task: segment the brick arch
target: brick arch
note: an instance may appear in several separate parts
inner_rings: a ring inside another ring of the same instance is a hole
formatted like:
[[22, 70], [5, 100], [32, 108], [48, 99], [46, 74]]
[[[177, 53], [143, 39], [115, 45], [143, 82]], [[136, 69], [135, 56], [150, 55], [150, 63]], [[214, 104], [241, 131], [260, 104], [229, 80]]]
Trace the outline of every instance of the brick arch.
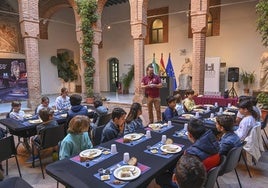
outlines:
[[51, 7], [47, 10], [41, 15], [40, 16], [41, 19], [39, 24], [40, 32], [40, 39], [48, 39], [48, 28], [49, 20], [53, 15], [55, 13], [59, 10], [63, 8], [67, 8], [71, 5], [67, 4], [58, 4], [60, 5], [56, 5], [52, 7]]

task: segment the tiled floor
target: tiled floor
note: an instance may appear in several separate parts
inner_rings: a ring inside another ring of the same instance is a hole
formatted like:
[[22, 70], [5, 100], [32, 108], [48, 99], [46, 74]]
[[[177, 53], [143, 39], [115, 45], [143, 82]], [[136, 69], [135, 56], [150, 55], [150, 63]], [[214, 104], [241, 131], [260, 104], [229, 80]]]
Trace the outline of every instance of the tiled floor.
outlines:
[[[266, 188], [268, 185], [268, 152], [265, 151], [256, 166], [250, 168], [254, 178], [250, 178], [242, 161], [241, 162], [238, 167], [238, 172], [243, 188]], [[25, 163], [29, 155], [21, 144], [18, 149], [18, 156], [23, 178], [35, 188], [52, 188], [56, 187], [56, 181], [48, 175], [46, 173], [43, 180], [40, 168], [38, 162], [35, 168], [32, 168], [30, 164]], [[114, 107], [117, 106], [121, 106], [128, 111], [130, 106], [125, 104], [131, 104], [132, 102], [133, 95], [117, 95], [114, 93], [105, 93], [102, 95], [111, 100], [105, 102], [106, 105]], [[223, 176], [218, 178], [221, 188], [235, 188], [239, 187], [237, 181], [234, 171]], [[16, 166], [15, 159], [9, 159], [9, 177], [17, 176], [19, 175]], [[53, 163], [52, 162], [51, 150], [48, 150], [43, 153], [45, 163]], [[10, 108], [10, 104], [0, 104], [0, 113], [7, 112]], [[148, 119], [147, 111], [146, 107], [143, 107], [143, 111], [144, 119]], [[154, 188], [159, 187], [154, 184], [150, 184], [149, 188]], [[53, 102], [56, 96], [54, 96], [50, 98]], [[4, 168], [5, 166], [5, 162], [3, 162]], [[97, 184], [95, 188], [99, 188]], [[60, 187], [64, 187], [61, 184]], [[14, 138], [17, 140], [17, 137]], [[266, 142], [268, 143], [267, 139]]]

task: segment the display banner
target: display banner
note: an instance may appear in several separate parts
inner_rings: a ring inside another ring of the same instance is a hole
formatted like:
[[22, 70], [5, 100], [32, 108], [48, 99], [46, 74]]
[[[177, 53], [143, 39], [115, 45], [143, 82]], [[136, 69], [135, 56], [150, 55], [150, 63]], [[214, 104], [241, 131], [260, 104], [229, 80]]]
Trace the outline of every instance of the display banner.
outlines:
[[8, 102], [16, 100], [24, 100], [28, 99], [28, 95], [27, 76], [27, 72], [25, 59], [0, 59], [0, 102]]
[[204, 92], [207, 93], [219, 93], [220, 83], [220, 57], [206, 57], [205, 60], [205, 73], [204, 88]]

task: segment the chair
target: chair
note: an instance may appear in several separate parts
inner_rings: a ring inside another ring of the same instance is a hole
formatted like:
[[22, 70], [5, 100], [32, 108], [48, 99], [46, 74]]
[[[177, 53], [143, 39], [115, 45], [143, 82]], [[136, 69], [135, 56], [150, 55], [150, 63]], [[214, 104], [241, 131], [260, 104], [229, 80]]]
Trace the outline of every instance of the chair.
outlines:
[[[267, 141], [268, 139], [268, 137], [265, 129], [267, 125], [268, 121], [268, 114], [267, 114], [263, 122], [261, 122], [261, 129], [264, 133], [266, 137]], [[268, 150], [268, 147], [262, 134], [262, 138], [267, 150]]]
[[105, 125], [111, 120], [112, 116], [111, 112], [110, 114], [109, 112], [108, 114], [100, 116], [98, 118], [95, 124], [97, 125], [95, 126], [100, 126]]
[[104, 128], [106, 125], [102, 125], [102, 126], [95, 127], [92, 131], [92, 141], [94, 146], [99, 145], [101, 142], [102, 132]]
[[0, 155], [0, 161], [2, 161], [6, 160], [6, 175], [8, 175], [8, 159], [11, 158], [15, 157], [17, 166], [19, 173], [19, 174], [21, 178], [21, 173], [20, 168], [17, 157], [17, 151], [15, 146], [14, 139], [13, 135], [6, 137], [1, 139], [0, 142], [0, 146], [1, 150]]
[[166, 122], [165, 115], [164, 111], [163, 113], [162, 111], [162, 122]]
[[13, 177], [5, 179], [4, 180], [0, 182], [0, 188], [8, 188], [6, 187], [11, 188], [33, 188], [32, 186], [23, 179], [19, 177]]
[[218, 174], [223, 165], [225, 164], [226, 160], [226, 156], [222, 155], [221, 158], [220, 164], [216, 167], [213, 168], [208, 171], [207, 176], [207, 180], [204, 186], [204, 188], [214, 188], [214, 186], [218, 176]]
[[34, 152], [34, 147], [36, 147], [38, 154], [40, 165], [43, 177], [43, 179], [45, 179], [43, 170], [43, 166], [40, 153], [42, 150], [56, 146], [57, 146], [60, 141], [62, 141], [65, 136], [64, 127], [63, 125], [58, 125], [60, 126], [50, 127], [43, 130], [40, 135], [40, 139], [41, 143], [39, 143], [35, 141], [32, 144], [32, 155], [33, 159], [32, 162], [32, 166], [35, 167]]
[[[236, 167], [238, 163], [243, 147], [241, 144], [241, 146], [232, 148], [228, 153], [226, 157], [226, 161], [225, 163], [220, 170], [218, 174], [218, 176], [222, 176], [226, 173], [228, 173], [234, 170], [239, 184], [240, 188], [242, 188], [240, 180], [238, 174], [236, 170]], [[220, 187], [217, 180], [216, 180], [218, 188], [219, 187]]]

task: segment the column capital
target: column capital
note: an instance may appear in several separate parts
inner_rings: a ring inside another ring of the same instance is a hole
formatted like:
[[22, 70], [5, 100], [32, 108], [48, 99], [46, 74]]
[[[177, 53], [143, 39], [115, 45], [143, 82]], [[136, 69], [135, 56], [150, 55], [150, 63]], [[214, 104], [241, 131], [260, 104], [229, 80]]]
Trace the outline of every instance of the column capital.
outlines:
[[34, 38], [38, 39], [39, 37], [39, 21], [27, 19], [23, 19], [20, 23], [22, 38]]
[[146, 35], [146, 33], [147, 25], [141, 21], [139, 22], [132, 22], [131, 25], [131, 34], [134, 40], [135, 39], [145, 39]]

